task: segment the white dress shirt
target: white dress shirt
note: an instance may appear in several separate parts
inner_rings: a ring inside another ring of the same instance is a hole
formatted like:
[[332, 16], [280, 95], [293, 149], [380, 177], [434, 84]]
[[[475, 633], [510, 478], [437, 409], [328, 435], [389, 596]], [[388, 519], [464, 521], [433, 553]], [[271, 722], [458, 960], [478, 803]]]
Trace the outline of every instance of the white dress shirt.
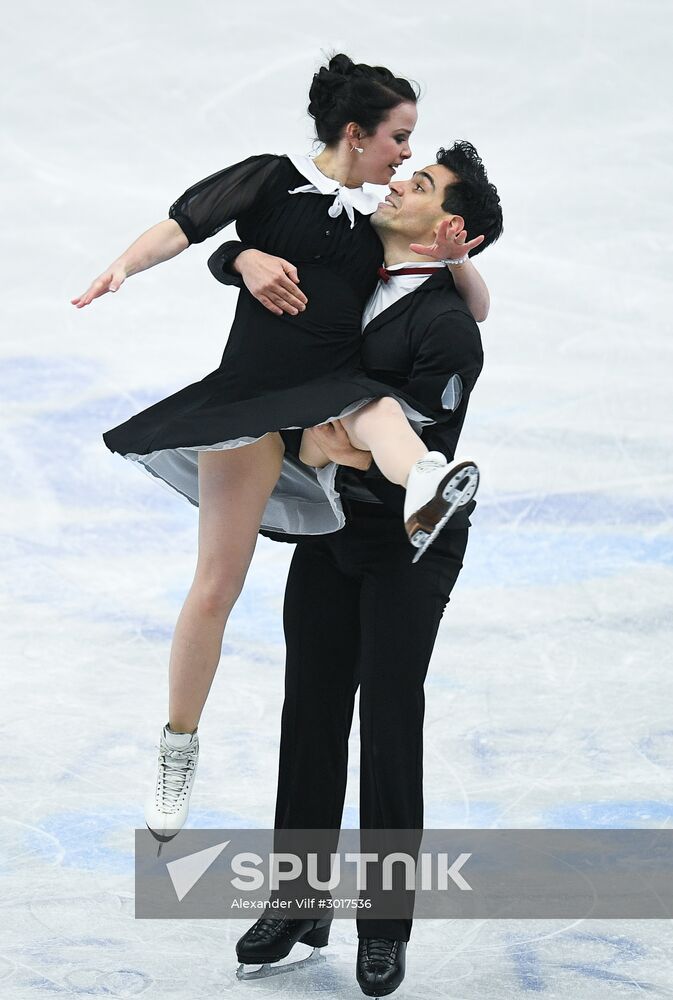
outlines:
[[443, 262], [421, 261], [414, 261], [399, 264], [386, 268], [392, 275], [387, 283], [380, 279], [365, 308], [362, 319], [362, 329], [377, 316], [400, 298], [419, 287], [431, 275], [423, 274], [406, 274], [395, 277], [393, 272], [402, 268], [411, 267], [430, 267], [438, 269], [447, 267]]

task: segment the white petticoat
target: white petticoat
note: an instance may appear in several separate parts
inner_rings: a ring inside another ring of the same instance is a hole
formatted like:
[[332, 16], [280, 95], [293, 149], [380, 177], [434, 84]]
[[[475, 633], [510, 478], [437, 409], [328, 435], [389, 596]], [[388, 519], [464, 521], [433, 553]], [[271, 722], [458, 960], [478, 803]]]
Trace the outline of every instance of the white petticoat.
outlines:
[[[335, 487], [337, 465], [332, 462], [320, 469], [308, 467], [291, 456], [285, 456], [278, 481], [264, 509], [261, 527], [281, 533], [315, 535], [337, 531], [344, 526], [345, 520], [339, 494]], [[258, 437], [242, 437], [212, 444], [157, 450], [144, 455], [129, 453], [122, 456], [165, 485], [173, 492], [182, 496], [195, 506], [199, 506], [198, 471], [198, 452], [237, 448], [259, 441], [265, 434]], [[389, 395], [398, 400], [410, 425], [419, 434], [422, 427], [436, 422], [420, 413], [391, 391]], [[372, 396], [347, 407], [337, 415], [328, 418], [320, 423], [329, 423], [353, 413], [371, 401]], [[299, 429], [294, 426], [282, 429]]]

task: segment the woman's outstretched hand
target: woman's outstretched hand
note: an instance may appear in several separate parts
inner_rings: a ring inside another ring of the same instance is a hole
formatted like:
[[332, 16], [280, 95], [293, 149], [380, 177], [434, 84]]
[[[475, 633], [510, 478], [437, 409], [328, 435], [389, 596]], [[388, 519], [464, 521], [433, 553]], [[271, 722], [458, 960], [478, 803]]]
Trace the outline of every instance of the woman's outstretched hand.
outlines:
[[87, 291], [78, 297], [69, 301], [78, 308], [80, 308], [88, 304], [94, 299], [108, 292], [116, 292], [127, 276], [123, 269], [117, 268], [110, 268], [97, 277], [91, 284]]
[[430, 247], [414, 243], [410, 244], [410, 249], [414, 252], [423, 256], [430, 257], [436, 260], [459, 259], [483, 242], [486, 236], [481, 235], [467, 242], [467, 234], [464, 229], [455, 233], [449, 232], [452, 220], [446, 219], [439, 224], [435, 242]]
[[273, 256], [257, 250], [250, 249], [241, 252], [236, 258], [232, 268], [239, 273], [249, 291], [263, 306], [276, 315], [288, 314], [295, 315], [305, 310], [308, 299], [298, 287], [299, 279], [296, 267], [282, 258]]

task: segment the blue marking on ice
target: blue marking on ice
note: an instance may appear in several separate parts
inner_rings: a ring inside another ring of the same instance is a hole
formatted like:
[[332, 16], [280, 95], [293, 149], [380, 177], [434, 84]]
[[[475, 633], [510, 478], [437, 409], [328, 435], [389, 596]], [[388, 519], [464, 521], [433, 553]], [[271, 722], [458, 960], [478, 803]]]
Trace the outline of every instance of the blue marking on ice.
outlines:
[[[58, 813], [39, 820], [39, 828], [56, 839], [63, 854], [61, 864], [65, 867], [119, 874], [133, 873], [133, 828], [143, 824], [142, 809], [115, 809], [107, 807], [94, 813], [79, 811]], [[37, 855], [48, 854], [49, 858], [53, 858], [53, 846], [47, 845], [40, 835], [27, 830], [25, 839], [28, 848]], [[110, 836], [119, 834], [121, 828], [127, 834], [129, 849], [125, 850], [122, 846], [113, 846], [108, 843]]]
[[591, 965], [579, 964], [563, 964], [558, 967], [568, 970], [579, 973], [587, 978], [610, 982], [620, 983], [626, 986], [629, 986], [638, 991], [659, 989], [655, 985], [614, 972], [598, 968]]
[[[614, 935], [577, 931], [567, 933], [566, 937], [575, 944], [575, 949], [579, 951], [584, 946], [593, 953], [591, 961], [580, 961], [560, 964], [556, 967], [578, 973], [586, 978], [618, 983], [642, 990], [653, 990], [655, 986], [624, 974], [612, 971], [610, 967], [619, 962], [621, 964], [643, 958], [647, 955], [647, 948], [638, 942], [623, 935]], [[600, 945], [607, 947], [607, 954], [601, 953]]]
[[425, 802], [424, 811], [424, 826], [429, 829], [488, 829], [492, 827], [502, 813], [502, 805], [495, 802], [472, 799], [465, 801], [461, 799], [455, 800], [443, 800], [435, 798]]
[[516, 941], [508, 945], [507, 952], [513, 963], [520, 987], [524, 990], [530, 992], [542, 992], [547, 989], [542, 977], [542, 971], [539, 959], [534, 949], [530, 943], [523, 941]]
[[190, 829], [259, 829], [259, 823], [256, 819], [230, 811], [190, 807], [189, 819], [188, 823]]
[[569, 528], [592, 525], [599, 528], [620, 526], [631, 527], [652, 527], [673, 522], [673, 502], [670, 496], [633, 496], [621, 493], [592, 491], [547, 493], [538, 497], [511, 495], [492, 502], [477, 501], [477, 506], [470, 518], [474, 527], [486, 528], [548, 524], [556, 528], [561, 524], [567, 524]]
[[495, 747], [488, 736], [476, 730], [470, 733], [468, 738], [471, 749], [474, 755], [484, 763], [493, 761], [501, 755], [500, 751]]
[[[106, 970], [100, 969], [90, 969], [82, 970], [76, 961], [74, 975], [66, 973], [63, 984], [44, 977], [33, 977], [26, 980], [28, 987], [32, 990], [70, 996], [130, 996], [139, 995], [152, 983], [152, 979], [145, 973], [140, 970], [130, 969]], [[90, 985], [83, 985], [80, 980], [88, 974], [97, 981]], [[56, 975], [63, 974], [60, 967]], [[79, 978], [80, 982], [70, 980]]]
[[628, 533], [569, 530], [536, 530], [522, 526], [510, 534], [472, 527], [463, 569], [458, 582], [459, 587], [561, 585], [601, 577], [620, 575], [628, 572], [630, 567], [641, 564], [673, 565], [673, 538], [646, 538], [632, 530]]
[[605, 828], [610, 829], [647, 828], [662, 825], [673, 818], [673, 802], [649, 800], [631, 800], [617, 801], [587, 801], [561, 804], [542, 813], [539, 826], [546, 828], [573, 829]]
[[39, 996], [39, 991], [57, 994], [58, 993], [69, 995], [82, 991], [73, 990], [71, 987], [62, 985], [44, 977], [33, 977], [26, 980], [28, 987], [35, 992]]
[[652, 732], [638, 740], [636, 745], [639, 752], [643, 754], [646, 758], [656, 763], [664, 765], [670, 769], [673, 767], [673, 729], [666, 729]]
[[[55, 838], [63, 855], [60, 862], [63, 867], [113, 874], [134, 874], [134, 829], [145, 829], [142, 807], [132, 809], [105, 807], [95, 812], [76, 811], [59, 813], [40, 819], [39, 830]], [[259, 826], [256, 820], [226, 811], [191, 809], [189, 820], [189, 829], [227, 829], [231, 828], [252, 829]], [[52, 863], [54, 859], [54, 842], [47, 842], [40, 832], [28, 830], [25, 835], [26, 849], [36, 856], [45, 857]], [[119, 847], [109, 842], [112, 837], [120, 841]], [[121, 845], [122, 837], [128, 845], [128, 850]]]
[[[494, 802], [471, 800], [467, 804], [462, 800], [443, 800], [434, 799], [425, 803], [424, 812], [424, 825], [426, 829], [490, 829], [502, 812], [502, 805]], [[355, 805], [345, 805], [342, 820], [342, 828], [355, 829], [359, 828], [359, 808]]]
[[41, 398], [67, 399], [74, 392], [89, 388], [105, 371], [105, 367], [101, 362], [75, 355], [63, 356], [49, 356], [45, 358], [21, 355], [12, 357], [3, 358], [3, 398], [8, 402], [19, 402], [26, 401], [32, 403]]

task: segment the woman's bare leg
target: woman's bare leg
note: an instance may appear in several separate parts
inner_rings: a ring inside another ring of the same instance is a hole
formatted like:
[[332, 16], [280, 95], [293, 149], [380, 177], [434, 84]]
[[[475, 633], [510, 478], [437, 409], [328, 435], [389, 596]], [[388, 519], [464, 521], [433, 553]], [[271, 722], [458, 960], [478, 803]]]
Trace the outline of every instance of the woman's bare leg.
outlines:
[[388, 481], [405, 486], [412, 466], [429, 451], [409, 423], [399, 403], [391, 397], [385, 397], [368, 404], [349, 416], [340, 419], [354, 447], [371, 451], [376, 464]]
[[281, 436], [273, 432], [253, 444], [227, 450], [198, 452], [199, 515], [198, 556], [194, 579], [178, 618], [172, 642], [169, 669], [169, 725], [174, 732], [190, 732], [196, 729], [218, 665], [225, 624], [242, 588], [255, 547], [263, 512], [280, 472], [284, 450]]

